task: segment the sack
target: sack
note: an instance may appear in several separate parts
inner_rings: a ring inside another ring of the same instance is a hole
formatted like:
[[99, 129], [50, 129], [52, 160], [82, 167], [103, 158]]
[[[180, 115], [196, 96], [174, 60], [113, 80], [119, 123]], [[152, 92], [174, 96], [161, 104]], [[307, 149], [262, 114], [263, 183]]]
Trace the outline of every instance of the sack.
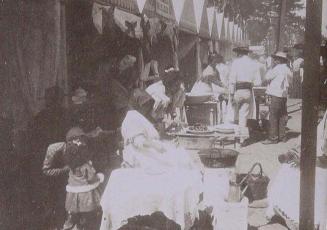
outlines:
[[[250, 202], [251, 202], [255, 200], [259, 200], [263, 199], [267, 197], [267, 188], [270, 180], [263, 172], [262, 167], [260, 163], [255, 163], [246, 175], [239, 175], [238, 180], [238, 181], [241, 180], [240, 184], [245, 187], [247, 186], [247, 191], [243, 194], [248, 197]], [[260, 172], [258, 174], [254, 174], [253, 172], [256, 166], [260, 168]]]

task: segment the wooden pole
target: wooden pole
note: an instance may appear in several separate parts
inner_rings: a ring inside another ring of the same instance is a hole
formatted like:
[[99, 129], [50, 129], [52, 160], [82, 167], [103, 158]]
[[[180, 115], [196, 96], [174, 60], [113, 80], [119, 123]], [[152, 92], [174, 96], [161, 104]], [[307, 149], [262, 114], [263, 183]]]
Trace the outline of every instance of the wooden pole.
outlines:
[[195, 52], [196, 52], [196, 79], [199, 80], [201, 78], [202, 74], [202, 64], [200, 54], [200, 42], [201, 40], [198, 36], [197, 39], [195, 46], [196, 45], [195, 49], [196, 48]]
[[302, 87], [303, 96], [302, 127], [301, 152], [301, 160], [300, 169], [301, 173], [300, 192], [300, 221], [299, 230], [314, 230], [314, 209], [315, 187], [316, 144], [317, 134], [317, 120], [319, 97], [319, 75], [320, 65], [319, 61], [320, 57], [321, 29], [322, 5], [322, 0], [306, 0], [306, 20], [305, 37], [304, 60], [304, 79]]
[[285, 24], [286, 12], [286, 4], [287, 0], [280, 0], [280, 11], [278, 27], [277, 34], [277, 51], [282, 51], [283, 49], [284, 44], [283, 37], [283, 33]]

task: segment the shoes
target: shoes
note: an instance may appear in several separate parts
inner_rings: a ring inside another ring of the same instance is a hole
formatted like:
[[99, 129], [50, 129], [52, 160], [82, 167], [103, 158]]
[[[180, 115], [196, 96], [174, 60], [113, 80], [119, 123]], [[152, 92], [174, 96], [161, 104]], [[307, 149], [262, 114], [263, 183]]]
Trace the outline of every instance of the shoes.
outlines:
[[274, 140], [268, 139], [262, 142], [261, 143], [265, 145], [276, 144], [278, 143], [278, 140]]

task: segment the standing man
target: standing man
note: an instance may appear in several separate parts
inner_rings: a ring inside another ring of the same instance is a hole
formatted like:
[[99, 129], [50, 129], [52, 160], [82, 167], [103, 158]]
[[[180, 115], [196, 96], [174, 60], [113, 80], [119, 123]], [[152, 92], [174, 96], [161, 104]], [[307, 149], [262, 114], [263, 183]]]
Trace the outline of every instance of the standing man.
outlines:
[[237, 58], [232, 62], [230, 72], [230, 98], [232, 103], [234, 107], [235, 113], [234, 121], [239, 124], [240, 140], [241, 148], [249, 144], [249, 130], [247, 124], [247, 119], [255, 119], [255, 110], [256, 112], [254, 95], [252, 90], [253, 86], [257, 86], [261, 85], [261, 81], [260, 70], [256, 62], [251, 59], [248, 55], [250, 51], [248, 47], [240, 47], [232, 49], [237, 54]]
[[287, 54], [284, 52], [278, 52], [274, 55], [272, 55], [274, 64], [274, 67], [268, 71], [265, 77], [265, 81], [269, 82], [266, 92], [270, 99], [270, 103], [269, 110], [270, 113], [269, 118], [269, 138], [262, 143], [264, 144], [275, 144], [281, 141], [286, 141], [286, 126], [288, 118], [287, 109], [287, 99], [289, 84], [293, 75], [291, 71], [287, 65], [288, 61]]

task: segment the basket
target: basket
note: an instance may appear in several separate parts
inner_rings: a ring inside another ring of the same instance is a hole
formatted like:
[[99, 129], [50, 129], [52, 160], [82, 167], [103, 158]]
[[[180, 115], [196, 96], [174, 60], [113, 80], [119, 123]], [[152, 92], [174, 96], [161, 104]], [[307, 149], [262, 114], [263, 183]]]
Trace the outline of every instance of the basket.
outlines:
[[200, 104], [205, 102], [210, 101], [210, 100], [212, 96], [211, 94], [199, 95], [191, 95], [190, 94], [186, 95], [186, 97], [185, 104], [189, 105], [194, 104]]
[[222, 168], [235, 167], [236, 161], [239, 154], [240, 153], [235, 150], [229, 149], [225, 149], [211, 148], [213, 149], [208, 149], [199, 151], [199, 155], [202, 162], [205, 166], [205, 167], [212, 168]]

